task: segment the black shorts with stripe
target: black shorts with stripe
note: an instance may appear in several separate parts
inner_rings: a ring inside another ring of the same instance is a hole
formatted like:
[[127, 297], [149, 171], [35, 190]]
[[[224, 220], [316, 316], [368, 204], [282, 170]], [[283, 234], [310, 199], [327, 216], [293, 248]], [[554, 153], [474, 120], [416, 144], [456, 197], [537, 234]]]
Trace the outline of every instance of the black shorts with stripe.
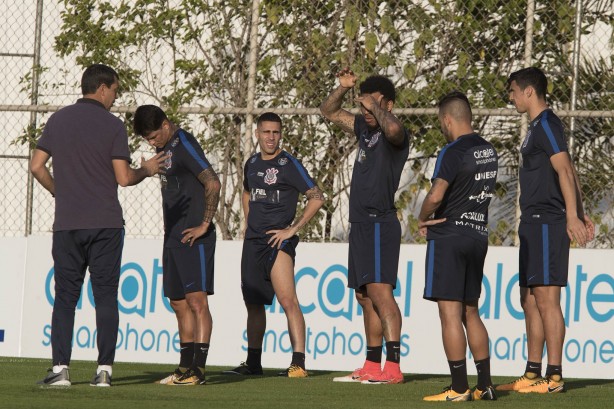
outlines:
[[567, 286], [568, 276], [570, 241], [566, 228], [566, 223], [548, 224], [538, 224], [521, 222], [518, 231], [520, 241], [519, 262], [519, 285], [523, 287], [544, 286]]
[[485, 240], [480, 240], [469, 237], [453, 236], [439, 238], [428, 241], [426, 258], [424, 298], [430, 300], [448, 300], [466, 302], [478, 300], [480, 296], [484, 263], [489, 243]]
[[290, 256], [294, 265], [296, 253], [296, 248], [300, 239], [296, 235], [283, 241], [280, 249], [271, 246], [268, 242], [270, 236], [263, 238], [244, 239], [243, 246], [241, 264], [241, 287], [244, 300], [248, 304], [267, 305], [272, 304], [275, 293], [273, 287], [270, 277], [272, 269], [275, 263], [279, 251], [282, 251]]
[[172, 300], [184, 299], [186, 293], [201, 291], [210, 295], [214, 294], [214, 269], [215, 247], [216, 244], [215, 233], [209, 239], [202, 243], [193, 245], [192, 247], [187, 246], [177, 247], [164, 247], [163, 252], [163, 278], [164, 292], [165, 296]]
[[401, 228], [399, 221], [395, 220], [391, 222], [373, 223], [366, 222], [362, 223], [351, 223], [349, 238], [348, 273], [348, 287], [355, 289], [363, 288], [366, 284], [377, 283], [384, 283], [389, 284], [396, 288], [398, 273], [398, 266], [400, 250]]

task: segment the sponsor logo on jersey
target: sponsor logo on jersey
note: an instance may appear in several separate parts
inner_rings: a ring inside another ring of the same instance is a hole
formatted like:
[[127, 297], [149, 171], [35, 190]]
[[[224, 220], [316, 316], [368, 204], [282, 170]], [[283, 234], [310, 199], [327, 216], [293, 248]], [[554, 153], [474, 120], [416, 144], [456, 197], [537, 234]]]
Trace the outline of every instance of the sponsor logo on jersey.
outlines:
[[169, 151], [166, 152], [166, 155], [168, 155], [168, 157], [164, 162], [164, 166], [167, 170], [171, 168], [172, 166], [172, 158], [173, 152], [169, 150]]
[[485, 148], [487, 149], [483, 149], [474, 151], [474, 157], [477, 159], [489, 158], [495, 155], [495, 152], [493, 148]]
[[175, 147], [177, 146], [179, 142], [179, 138], [175, 138], [171, 144], [171, 147]]
[[491, 171], [489, 172], [480, 172], [475, 174], [474, 177], [475, 181], [491, 179], [496, 178], [497, 172], [498, 171]]
[[269, 185], [274, 185], [277, 181], [277, 174], [279, 170], [275, 168], [270, 168], [266, 170], [266, 174], [264, 176], [264, 182]]
[[357, 155], [356, 160], [358, 163], [362, 163], [365, 161], [366, 157], [366, 152], [361, 148], [359, 148]]
[[461, 214], [461, 219], [467, 219], [480, 222], [484, 222], [485, 220], [485, 216], [483, 213], [475, 212], [465, 212]]
[[484, 190], [477, 195], [473, 195], [469, 196], [468, 200], [474, 200], [481, 204], [482, 203], [483, 203], [494, 196], [492, 193], [488, 193], [489, 187], [490, 186], [484, 186]]
[[365, 142], [367, 143], [367, 147], [370, 148], [377, 144], [378, 141], [380, 136], [381, 136], [381, 131], [379, 131], [372, 135], [370, 139], [365, 138]]
[[278, 162], [279, 165], [282, 166], [286, 165], [288, 163], [288, 159], [285, 157], [283, 157], [279, 159]]

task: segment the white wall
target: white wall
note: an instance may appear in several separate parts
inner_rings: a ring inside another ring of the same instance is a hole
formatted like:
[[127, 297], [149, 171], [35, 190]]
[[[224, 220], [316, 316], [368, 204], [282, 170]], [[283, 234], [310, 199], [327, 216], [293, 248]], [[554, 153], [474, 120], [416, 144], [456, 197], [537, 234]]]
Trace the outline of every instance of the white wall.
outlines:
[[[307, 324], [307, 369], [352, 370], [363, 363], [365, 346], [360, 309], [351, 290], [346, 288], [347, 244], [301, 243], [298, 248], [296, 271], [297, 288]], [[564, 349], [564, 371], [568, 377], [614, 378], [614, 264], [614, 250], [571, 250], [569, 285], [564, 291], [562, 301], [567, 333]], [[31, 237], [27, 239], [2, 239], [0, 252], [3, 262], [4, 278], [0, 293], [0, 330], [4, 329], [4, 342], [0, 342], [0, 355], [50, 358], [49, 334], [53, 295], [51, 237]], [[178, 361], [178, 339], [176, 322], [166, 299], [162, 295], [161, 240], [128, 240], [125, 245], [119, 298], [120, 310], [120, 330], [116, 360], [123, 361], [168, 363], [174, 366]], [[517, 248], [491, 247], [487, 256], [481, 303], [481, 311], [491, 339], [492, 372], [497, 375], [518, 375], [523, 371], [526, 358], [526, 341], [517, 283]], [[395, 295], [403, 316], [402, 345], [402, 371], [412, 373], [447, 373], [448, 369], [441, 341], [440, 328], [436, 305], [423, 299], [425, 245], [402, 245], [399, 267], [399, 281]], [[215, 294], [210, 301], [214, 322], [213, 334], [208, 364], [233, 366], [245, 359], [245, 313], [240, 288], [240, 264], [241, 242], [220, 241], [216, 250]], [[267, 367], [286, 367], [290, 361], [290, 346], [284, 314], [277, 303], [268, 310], [268, 327], [262, 364]], [[96, 360], [94, 310], [89, 281], [86, 277], [87, 290], [82, 296], [76, 316], [73, 359]]]

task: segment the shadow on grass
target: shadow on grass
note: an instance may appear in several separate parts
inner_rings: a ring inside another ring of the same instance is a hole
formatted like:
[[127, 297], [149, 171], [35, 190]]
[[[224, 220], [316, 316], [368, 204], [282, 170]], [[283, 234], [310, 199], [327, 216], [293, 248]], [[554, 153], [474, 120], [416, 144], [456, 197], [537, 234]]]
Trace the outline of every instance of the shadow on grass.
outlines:
[[613, 390], [614, 388], [614, 379], [573, 379], [571, 380], [565, 379], [565, 385], [568, 390], [576, 389], [580, 389], [594, 387], [598, 387], [604, 385], [610, 385]]
[[[265, 369], [263, 375], [237, 375], [223, 374], [221, 370], [206, 371], [207, 384], [211, 385], [218, 384], [226, 384], [268, 378], [278, 378], [278, 373], [283, 369]], [[155, 372], [149, 371], [142, 374], [130, 376], [119, 376], [113, 379], [113, 384], [119, 386], [124, 385], [147, 384], [155, 384], [170, 374], [169, 372]], [[332, 371], [309, 371], [309, 377], [315, 378], [324, 377], [331, 377]], [[85, 384], [90, 382], [81, 382]]]

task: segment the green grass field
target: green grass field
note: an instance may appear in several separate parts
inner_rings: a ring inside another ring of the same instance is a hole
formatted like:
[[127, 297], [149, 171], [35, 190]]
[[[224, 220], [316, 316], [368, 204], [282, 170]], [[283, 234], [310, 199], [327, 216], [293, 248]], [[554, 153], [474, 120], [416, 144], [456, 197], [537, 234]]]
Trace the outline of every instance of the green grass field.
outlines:
[[[276, 377], [276, 370], [265, 370], [264, 377], [242, 377], [221, 375], [220, 371], [228, 368], [210, 367], [207, 374], [208, 383], [204, 386], [179, 387], [158, 385], [153, 383], [170, 373], [172, 366], [148, 364], [118, 363], [114, 366], [113, 388], [95, 388], [88, 385], [96, 366], [94, 362], [74, 361], [71, 366], [71, 378], [73, 385], [69, 388], [41, 388], [35, 383], [44, 376], [50, 360], [0, 357], [0, 408], [73, 408], [88, 409], [103, 408], [107, 409], [202, 408], [238, 408], [242, 409], [265, 408], [418, 408], [438, 406], [446, 403], [422, 402], [422, 396], [438, 392], [449, 383], [449, 376], [405, 374], [406, 383], [402, 385], [370, 385], [333, 383], [331, 379], [344, 373], [325, 371], [311, 371], [308, 379], [289, 379]], [[466, 405], [493, 405], [499, 407], [549, 408], [593, 408], [604, 409], [614, 407], [614, 380], [582, 379], [567, 379], [568, 392], [549, 396], [533, 394], [501, 393], [497, 402], [467, 402]], [[510, 378], [495, 377], [494, 382], [504, 382]], [[475, 384], [475, 377], [470, 377], [470, 384]]]

